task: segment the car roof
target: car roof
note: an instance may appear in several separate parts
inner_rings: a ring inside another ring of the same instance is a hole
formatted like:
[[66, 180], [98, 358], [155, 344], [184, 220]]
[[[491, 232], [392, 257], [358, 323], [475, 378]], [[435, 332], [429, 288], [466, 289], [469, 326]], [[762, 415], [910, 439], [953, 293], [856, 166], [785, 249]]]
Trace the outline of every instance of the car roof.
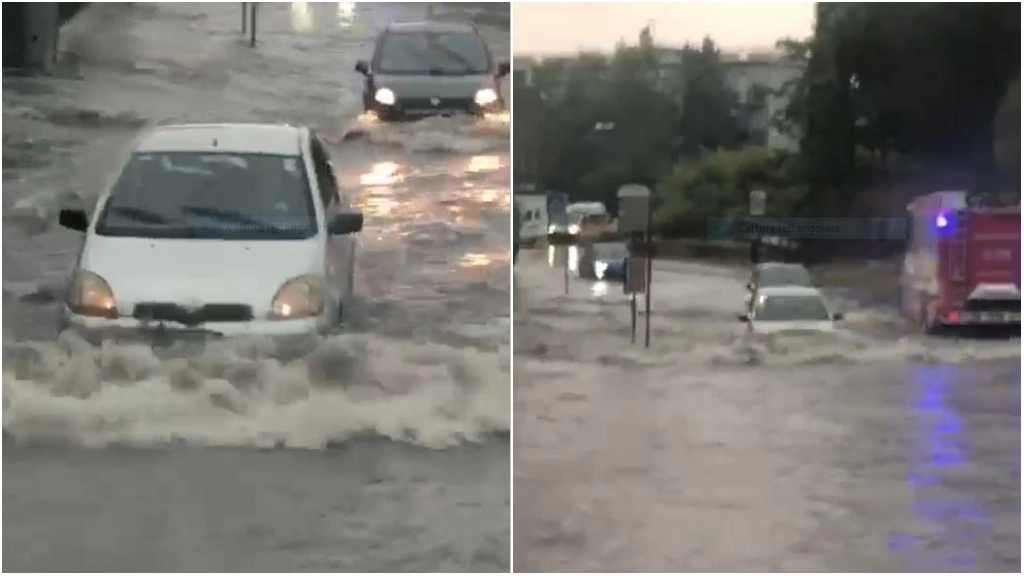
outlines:
[[230, 123], [198, 123], [159, 126], [151, 130], [137, 142], [136, 152], [222, 152], [294, 156], [301, 155], [303, 137], [309, 132], [305, 128], [282, 124]]
[[814, 287], [790, 285], [777, 286], [761, 288], [757, 295], [770, 297], [773, 296], [789, 296], [822, 297], [820, 290]]
[[469, 24], [462, 23], [433, 21], [425, 20], [426, 21], [392, 22], [387, 26], [386, 31], [396, 33], [410, 33], [425, 32], [448, 33], [473, 33], [476, 31], [475, 27]]

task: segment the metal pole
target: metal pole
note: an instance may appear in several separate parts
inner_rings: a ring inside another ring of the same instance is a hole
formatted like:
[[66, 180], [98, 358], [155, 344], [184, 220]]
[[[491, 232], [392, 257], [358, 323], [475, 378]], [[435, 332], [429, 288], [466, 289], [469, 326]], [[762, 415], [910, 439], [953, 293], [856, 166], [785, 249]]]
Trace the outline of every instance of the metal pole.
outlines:
[[260, 4], [256, 2], [251, 3], [250, 18], [251, 19], [250, 26], [251, 37], [250, 38], [250, 46], [255, 48], [256, 42], [257, 12], [258, 4]]
[[244, 35], [247, 33], [247, 3], [242, 1], [241, 6], [241, 29]]
[[568, 254], [569, 246], [565, 246], [564, 248], [566, 251], [566, 257], [564, 260], [564, 264], [563, 268], [564, 274], [564, 293], [567, 297], [569, 293], [569, 275], [568, 258]]
[[635, 292], [631, 294], [631, 344], [635, 344], [636, 340], [637, 316], [637, 309], [636, 294]]
[[646, 266], [645, 289], [645, 313], [646, 317], [645, 326], [645, 348], [649, 348], [650, 341], [651, 321], [651, 296], [653, 248], [652, 225], [652, 211], [649, 203], [648, 205], [646, 240]]

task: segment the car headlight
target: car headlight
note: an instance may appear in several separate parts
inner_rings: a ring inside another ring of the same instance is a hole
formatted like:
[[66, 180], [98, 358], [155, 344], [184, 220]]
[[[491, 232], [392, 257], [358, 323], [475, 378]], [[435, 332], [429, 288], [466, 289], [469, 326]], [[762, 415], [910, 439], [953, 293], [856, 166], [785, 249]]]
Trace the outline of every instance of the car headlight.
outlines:
[[323, 287], [322, 281], [319, 277], [306, 275], [294, 278], [287, 281], [279, 288], [272, 301], [269, 315], [270, 319], [284, 320], [318, 316], [322, 311], [324, 306]]
[[75, 273], [70, 284], [67, 300], [67, 306], [73, 313], [81, 315], [112, 318], [118, 315], [115, 298], [109, 284], [99, 275], [84, 270], [80, 270]]
[[474, 102], [480, 106], [486, 106], [498, 101], [498, 95], [495, 90], [489, 88], [485, 88], [477, 91], [474, 97]]
[[396, 101], [396, 97], [393, 91], [387, 88], [379, 88], [374, 95], [374, 99], [381, 104], [389, 106], [394, 105]]
[[594, 264], [594, 268], [595, 274], [598, 279], [603, 279], [607, 271], [608, 267], [608, 263], [601, 261]]
[[579, 234], [580, 230], [579, 226], [575, 224], [568, 226], [568, 232], [570, 235], [574, 235]]

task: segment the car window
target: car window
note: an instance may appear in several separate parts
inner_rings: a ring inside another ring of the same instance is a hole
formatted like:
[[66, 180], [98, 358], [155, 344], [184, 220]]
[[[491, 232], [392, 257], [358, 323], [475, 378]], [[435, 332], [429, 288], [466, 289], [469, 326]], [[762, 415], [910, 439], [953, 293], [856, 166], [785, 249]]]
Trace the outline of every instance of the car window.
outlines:
[[484, 74], [490, 70], [490, 58], [482, 39], [477, 34], [469, 32], [387, 32], [383, 37], [376, 55], [375, 68], [377, 72], [384, 74], [396, 74], [469, 75]]
[[803, 286], [810, 286], [812, 283], [808, 272], [805, 268], [797, 266], [774, 266], [763, 268], [759, 271], [758, 277], [758, 285], [763, 287], [772, 286], [794, 285]]
[[755, 310], [755, 318], [760, 321], [822, 321], [831, 319], [829, 312], [821, 299], [815, 296], [783, 296], [763, 296], [759, 298]]
[[98, 235], [155, 238], [288, 239], [308, 238], [316, 234], [317, 228], [311, 193], [302, 159], [298, 156], [222, 153], [167, 152], [163, 153], [137, 153], [132, 156], [116, 182], [98, 220], [96, 230]]
[[316, 174], [320, 196], [324, 207], [328, 208], [334, 205], [338, 199], [338, 189], [331, 165], [329, 161], [329, 157], [318, 138], [312, 137], [310, 143], [313, 163]]

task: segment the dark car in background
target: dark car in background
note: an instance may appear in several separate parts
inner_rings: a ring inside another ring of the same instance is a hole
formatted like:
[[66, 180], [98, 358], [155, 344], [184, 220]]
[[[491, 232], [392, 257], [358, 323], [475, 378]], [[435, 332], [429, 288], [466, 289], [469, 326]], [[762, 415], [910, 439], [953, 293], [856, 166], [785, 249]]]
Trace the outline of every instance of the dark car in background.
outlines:
[[386, 121], [413, 120], [431, 116], [451, 116], [462, 114], [481, 116], [505, 110], [505, 101], [500, 89], [500, 79], [509, 74], [510, 66], [507, 61], [495, 62], [485, 40], [474, 26], [468, 24], [425, 21], [419, 22], [391, 23], [378, 37], [371, 61], [359, 60], [354, 68], [365, 77], [363, 96], [364, 110]]

